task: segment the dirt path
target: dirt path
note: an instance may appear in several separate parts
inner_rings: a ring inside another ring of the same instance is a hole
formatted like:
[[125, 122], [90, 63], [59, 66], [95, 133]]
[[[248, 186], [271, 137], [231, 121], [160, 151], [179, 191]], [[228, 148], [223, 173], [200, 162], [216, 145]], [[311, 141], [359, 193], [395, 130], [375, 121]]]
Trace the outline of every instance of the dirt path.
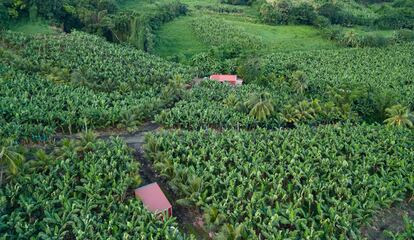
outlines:
[[371, 223], [361, 228], [361, 232], [364, 237], [370, 240], [387, 240], [391, 238], [386, 235], [385, 231], [390, 231], [394, 233], [404, 231], [404, 223], [403, 218], [406, 214], [410, 219], [414, 219], [414, 202], [411, 198], [403, 202], [394, 204], [393, 206], [387, 209], [384, 209], [373, 216]]
[[196, 208], [186, 207], [176, 204], [176, 200], [180, 199], [170, 187], [167, 179], [161, 176], [152, 168], [152, 164], [144, 157], [143, 145], [145, 141], [145, 135], [150, 132], [155, 132], [159, 130], [159, 126], [152, 124], [150, 125], [144, 125], [140, 131], [132, 134], [120, 135], [121, 138], [123, 138], [127, 145], [135, 150], [135, 158], [141, 163], [140, 174], [143, 181], [143, 185], [155, 182], [157, 182], [173, 206], [173, 214], [177, 219], [180, 229], [186, 233], [195, 235], [199, 239], [208, 239], [208, 233], [196, 223], [202, 217], [202, 213]]

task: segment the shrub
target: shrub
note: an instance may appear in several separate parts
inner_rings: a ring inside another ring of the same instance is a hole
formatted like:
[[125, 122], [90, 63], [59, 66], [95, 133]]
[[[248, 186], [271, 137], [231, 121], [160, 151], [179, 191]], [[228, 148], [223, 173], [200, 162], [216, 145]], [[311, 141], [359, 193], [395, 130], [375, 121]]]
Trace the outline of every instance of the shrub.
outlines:
[[337, 5], [328, 2], [328, 3], [323, 4], [319, 9], [319, 13], [320, 15], [325, 17], [330, 20], [331, 23], [334, 24], [339, 24], [343, 21], [341, 17], [341, 10]]
[[317, 27], [322, 29], [327, 27], [331, 24], [329, 19], [323, 16], [319, 16], [319, 14], [314, 20], [312, 24]]
[[282, 20], [281, 14], [277, 11], [275, 11], [273, 6], [269, 4], [263, 4], [260, 9], [260, 17], [262, 22], [270, 24], [275, 24], [281, 22]]
[[235, 5], [251, 5], [253, 1], [254, 0], [220, 0], [221, 3], [223, 3]]
[[343, 8], [336, 4], [328, 2], [324, 4], [320, 7], [318, 11], [319, 15], [323, 16], [329, 19], [332, 24], [338, 24], [348, 26], [356, 25], [357, 24], [364, 25], [365, 21], [359, 17], [355, 16], [350, 12], [347, 11]]
[[289, 13], [289, 23], [300, 24], [304, 24], [309, 25], [313, 24], [313, 23], [317, 17], [317, 15], [314, 7], [310, 4], [306, 2], [302, 2], [298, 6], [294, 6]]
[[290, 0], [283, 0], [278, 2], [274, 5], [266, 3], [262, 5], [260, 12], [261, 17], [262, 21], [271, 24], [305, 24], [309, 25], [313, 23], [317, 16], [316, 12], [314, 8], [311, 4], [305, 2], [297, 4], [293, 4]]
[[262, 75], [261, 68], [261, 64], [259, 59], [257, 58], [249, 58], [249, 59], [245, 61], [239, 66], [237, 70], [237, 74], [247, 83], [252, 82], [256, 80]]
[[390, 39], [378, 33], [367, 33], [367, 34], [361, 37], [359, 46], [366, 47], [383, 47], [389, 45], [391, 41], [390, 40]]
[[394, 41], [398, 43], [414, 41], [414, 31], [412, 30], [405, 29], [401, 29], [396, 31], [395, 30], [393, 37]]
[[325, 37], [330, 40], [339, 40], [341, 37], [343, 33], [343, 28], [341, 26], [335, 25], [334, 26], [330, 26], [326, 28], [323, 29], [322, 32]]
[[414, 9], [408, 8], [399, 8], [395, 9], [389, 8], [389, 10], [387, 11], [374, 22], [375, 24], [381, 28], [390, 29], [402, 29], [400, 28], [414, 29]]

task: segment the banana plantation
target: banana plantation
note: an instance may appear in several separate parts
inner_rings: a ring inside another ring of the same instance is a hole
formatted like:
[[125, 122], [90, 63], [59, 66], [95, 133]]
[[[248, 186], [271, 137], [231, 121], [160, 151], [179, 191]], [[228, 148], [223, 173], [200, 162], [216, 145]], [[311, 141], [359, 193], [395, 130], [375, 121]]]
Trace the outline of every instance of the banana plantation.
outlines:
[[49, 239], [240, 240], [329, 239], [414, 240], [414, 14], [413, 0], [365, 1], [311, 0], [307, 1], [223, 0], [46, 0], [5, 0], [0, 3], [0, 239]]

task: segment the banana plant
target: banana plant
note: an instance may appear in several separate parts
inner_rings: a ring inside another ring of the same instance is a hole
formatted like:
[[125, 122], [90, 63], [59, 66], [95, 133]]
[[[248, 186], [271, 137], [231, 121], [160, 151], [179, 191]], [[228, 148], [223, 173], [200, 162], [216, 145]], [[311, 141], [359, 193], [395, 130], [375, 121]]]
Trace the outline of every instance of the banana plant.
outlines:
[[[158, 144], [151, 149], [173, 161], [175, 176], [169, 179], [178, 195], [183, 196], [183, 203], [201, 207], [204, 211], [204, 220], [216, 237], [220, 236], [226, 239], [237, 238], [237, 226], [244, 225], [246, 235], [242, 234], [239, 239], [258, 239], [275, 236], [280, 239], [299, 238], [303, 239], [324, 238], [358, 238], [361, 225], [381, 207], [386, 206], [412, 190], [412, 178], [410, 174], [414, 167], [411, 160], [414, 156], [410, 144], [413, 139], [411, 132], [400, 128], [385, 128], [380, 125], [355, 125], [351, 123], [332, 125], [316, 128], [302, 126], [289, 130], [268, 131], [260, 129], [249, 131], [228, 130], [224, 131], [201, 130], [195, 131], [163, 131], [150, 135], [149, 140]], [[324, 105], [316, 101], [303, 103], [304, 109], [312, 108], [311, 114], [324, 114]], [[192, 186], [189, 181], [195, 177], [202, 179], [201, 189], [198, 179]]]
[[5, 139], [0, 142], [0, 185], [4, 184], [3, 183], [4, 177], [5, 174], [9, 174], [10, 176], [17, 175], [19, 171], [20, 166], [22, 165], [25, 158], [23, 155], [18, 152], [16, 147], [13, 143], [13, 139]]

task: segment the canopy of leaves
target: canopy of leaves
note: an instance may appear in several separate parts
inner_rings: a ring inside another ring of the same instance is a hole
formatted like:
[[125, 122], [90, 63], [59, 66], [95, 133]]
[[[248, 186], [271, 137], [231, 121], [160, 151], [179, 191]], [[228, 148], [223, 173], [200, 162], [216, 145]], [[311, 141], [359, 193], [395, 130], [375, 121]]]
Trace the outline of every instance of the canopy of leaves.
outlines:
[[95, 141], [85, 145], [81, 143], [67, 140], [63, 141], [60, 146], [50, 157], [55, 161], [45, 166], [25, 169], [22, 173], [0, 189], [0, 218], [2, 223], [0, 229], [4, 238], [29, 238], [48, 239], [53, 238], [68, 239], [186, 239], [175, 228], [174, 218], [163, 221], [147, 211], [139, 200], [125, 194], [130, 187], [136, 187], [134, 180], [138, 174], [139, 166], [126, 145], [120, 139], [113, 139], [109, 142]]
[[212, 225], [219, 215], [220, 219], [212, 229], [223, 229], [219, 236], [237, 234], [242, 239], [281, 239], [296, 238], [307, 239], [358, 238], [360, 226], [366, 223], [374, 211], [412, 194], [414, 184], [412, 174], [414, 170], [413, 133], [400, 128], [385, 128], [379, 125], [358, 125], [345, 124], [315, 128], [303, 127], [294, 130], [218, 131], [211, 130], [191, 131], [163, 131], [147, 138], [147, 155], [155, 164], [168, 159], [174, 162], [169, 178], [179, 193], [186, 195], [181, 189], [180, 184], [193, 176], [201, 178], [203, 183], [200, 189], [189, 196], [196, 205], [206, 210], [205, 218]]

